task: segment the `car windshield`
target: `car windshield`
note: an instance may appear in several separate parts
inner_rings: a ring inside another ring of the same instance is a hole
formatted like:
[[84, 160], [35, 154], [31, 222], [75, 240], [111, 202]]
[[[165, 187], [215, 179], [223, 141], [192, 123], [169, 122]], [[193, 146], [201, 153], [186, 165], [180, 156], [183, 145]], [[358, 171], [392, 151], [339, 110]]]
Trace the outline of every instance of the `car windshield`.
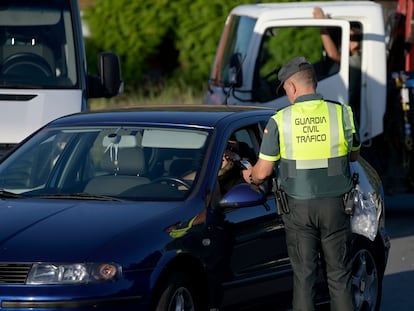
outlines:
[[243, 62], [247, 54], [254, 27], [256, 23], [256, 19], [240, 16], [232, 15], [227, 22], [220, 42], [214, 65], [210, 83], [217, 85], [222, 85], [227, 86], [232, 84], [237, 79], [235, 75], [239, 74]]
[[38, 133], [1, 163], [0, 168], [0, 190], [8, 194], [12, 193], [27, 196], [87, 198], [102, 197], [136, 200], [183, 200], [189, 193], [201, 167], [208, 139], [209, 132], [196, 129], [168, 127], [83, 127], [72, 128], [46, 129]]

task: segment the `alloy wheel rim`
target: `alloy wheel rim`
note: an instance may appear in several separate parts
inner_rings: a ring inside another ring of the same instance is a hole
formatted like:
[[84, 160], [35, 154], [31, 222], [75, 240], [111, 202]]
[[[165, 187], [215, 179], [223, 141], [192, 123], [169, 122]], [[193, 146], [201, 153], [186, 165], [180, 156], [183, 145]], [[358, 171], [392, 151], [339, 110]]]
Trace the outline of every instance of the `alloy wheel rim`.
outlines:
[[177, 288], [171, 300], [170, 305], [168, 309], [170, 311], [194, 311], [194, 305], [191, 293], [188, 289], [184, 287], [179, 287], [181, 288]]
[[356, 310], [361, 311], [375, 311], [377, 299], [379, 287], [378, 286], [378, 274], [375, 261], [370, 252], [364, 249], [358, 252], [355, 256], [353, 261], [353, 265], [352, 286], [353, 294]]

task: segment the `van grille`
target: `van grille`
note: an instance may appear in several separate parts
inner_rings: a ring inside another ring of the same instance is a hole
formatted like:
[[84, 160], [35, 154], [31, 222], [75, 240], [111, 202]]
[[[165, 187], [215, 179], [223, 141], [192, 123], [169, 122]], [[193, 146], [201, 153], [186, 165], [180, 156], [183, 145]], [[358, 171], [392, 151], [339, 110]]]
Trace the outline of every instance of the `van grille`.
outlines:
[[0, 284], [25, 284], [27, 277], [32, 266], [32, 264], [0, 264]]

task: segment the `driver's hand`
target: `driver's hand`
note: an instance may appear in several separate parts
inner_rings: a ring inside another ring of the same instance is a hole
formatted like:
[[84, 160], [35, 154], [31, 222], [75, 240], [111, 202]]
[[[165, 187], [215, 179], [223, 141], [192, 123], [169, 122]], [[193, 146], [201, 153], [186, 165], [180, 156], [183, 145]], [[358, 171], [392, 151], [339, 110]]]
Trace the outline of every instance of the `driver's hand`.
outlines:
[[244, 180], [248, 183], [250, 183], [250, 176], [252, 173], [252, 166], [251, 166], [247, 168], [243, 170], [242, 169], [242, 173]]
[[225, 150], [224, 155], [223, 153], [222, 163], [221, 167], [219, 171], [218, 176], [222, 176], [223, 175], [234, 167], [235, 163], [235, 162], [240, 161], [240, 156], [234, 152], [233, 152], [229, 150]]
[[228, 150], [225, 150], [224, 155], [223, 157], [227, 160], [230, 161], [235, 162], [240, 160], [240, 156], [236, 153], [232, 151]]

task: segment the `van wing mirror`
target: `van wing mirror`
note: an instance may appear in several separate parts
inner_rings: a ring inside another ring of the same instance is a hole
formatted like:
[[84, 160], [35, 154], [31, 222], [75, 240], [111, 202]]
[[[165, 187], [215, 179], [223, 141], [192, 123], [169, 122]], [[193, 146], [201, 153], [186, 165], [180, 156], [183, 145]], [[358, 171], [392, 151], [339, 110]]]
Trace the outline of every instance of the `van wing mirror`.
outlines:
[[98, 59], [98, 76], [88, 76], [88, 98], [95, 98], [104, 97], [108, 98], [116, 96], [122, 93], [123, 91], [124, 84], [122, 80], [120, 64], [119, 58], [116, 53], [108, 52], [100, 52]]
[[235, 87], [241, 87], [243, 82], [242, 65], [243, 61], [240, 53], [236, 53], [231, 56], [230, 60], [229, 69], [229, 80], [232, 86]]

